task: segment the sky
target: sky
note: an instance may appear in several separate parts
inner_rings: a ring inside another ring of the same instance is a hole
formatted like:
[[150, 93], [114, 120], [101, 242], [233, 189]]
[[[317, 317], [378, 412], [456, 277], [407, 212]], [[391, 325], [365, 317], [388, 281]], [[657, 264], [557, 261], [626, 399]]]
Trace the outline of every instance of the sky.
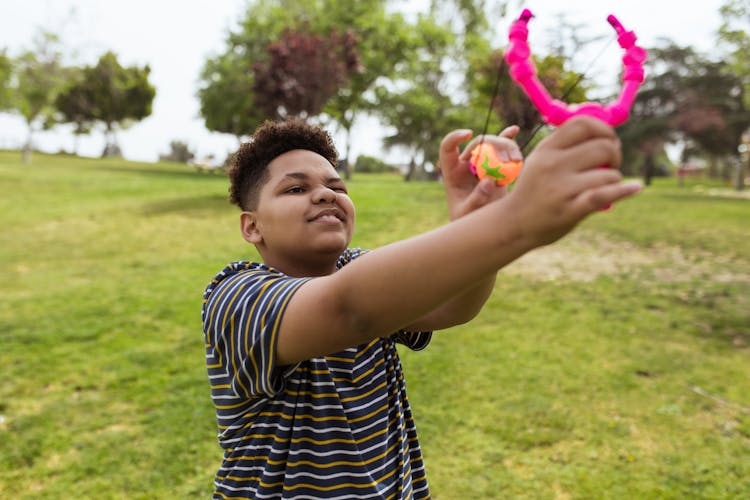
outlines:
[[[157, 88], [151, 116], [117, 135], [125, 159], [151, 162], [169, 151], [170, 141], [186, 142], [199, 159], [212, 155], [221, 160], [239, 146], [234, 136], [208, 131], [199, 115], [197, 93], [200, 71], [206, 59], [224, 51], [227, 34], [236, 27], [247, 8], [246, 0], [0, 0], [0, 48], [15, 56], [32, 47], [35, 35], [43, 30], [58, 34], [63, 42], [67, 64], [93, 65], [104, 52], [112, 50], [124, 66], [149, 64], [151, 70], [150, 81]], [[530, 45], [541, 53], [552, 41], [549, 37], [560, 14], [564, 14], [569, 23], [582, 26], [588, 35], [604, 35], [613, 32], [606, 21], [607, 14], [615, 14], [626, 28], [635, 32], [641, 45], [648, 47], [665, 38], [709, 54], [716, 50], [715, 33], [719, 26], [721, 0], [690, 2], [671, 0], [568, 0], [564, 2], [545, 0], [521, 2], [510, 0], [507, 17], [495, 23], [497, 39], [503, 41], [511, 21], [526, 7], [535, 15], [530, 24]], [[578, 70], [603, 88], [614, 86], [621, 55], [616, 43], [601, 42], [607, 49], [590, 49], [595, 52], [577, 57]], [[394, 160], [381, 149], [382, 128], [373, 119], [364, 119], [355, 128], [352, 147], [352, 161], [358, 153]], [[22, 119], [12, 114], [0, 113], [0, 149], [22, 147], [28, 131]], [[46, 152], [72, 151], [75, 144], [70, 127], [62, 126], [53, 130], [35, 133], [35, 146]], [[102, 132], [94, 132], [78, 142], [78, 153], [87, 156], [99, 156], [105, 144]], [[423, 0], [403, 0], [404, 9], [415, 9]], [[343, 137], [331, 129], [339, 149], [343, 149]]]

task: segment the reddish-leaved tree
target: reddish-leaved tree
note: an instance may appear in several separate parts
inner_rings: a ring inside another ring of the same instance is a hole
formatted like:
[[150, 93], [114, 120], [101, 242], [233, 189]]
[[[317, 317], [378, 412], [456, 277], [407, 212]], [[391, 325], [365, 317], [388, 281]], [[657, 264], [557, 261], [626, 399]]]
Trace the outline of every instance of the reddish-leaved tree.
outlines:
[[320, 114], [328, 100], [346, 84], [351, 75], [362, 70], [355, 35], [348, 31], [342, 34], [334, 30], [325, 36], [312, 33], [309, 28], [305, 27], [298, 31], [285, 30], [277, 41], [268, 45], [268, 59], [253, 64], [255, 104], [270, 118], [281, 119], [292, 117], [306, 118]]

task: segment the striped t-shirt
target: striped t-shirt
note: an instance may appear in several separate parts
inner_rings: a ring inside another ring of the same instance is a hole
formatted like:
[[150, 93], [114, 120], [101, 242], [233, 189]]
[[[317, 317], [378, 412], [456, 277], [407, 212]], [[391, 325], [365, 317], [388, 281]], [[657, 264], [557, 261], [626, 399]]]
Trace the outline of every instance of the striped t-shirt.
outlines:
[[[295, 291], [311, 278], [292, 278], [271, 267], [251, 262], [235, 262], [226, 267], [206, 288], [202, 310], [208, 375], [219, 428], [219, 441], [224, 450], [223, 462], [216, 475], [214, 498], [353, 499], [420, 499], [430, 497], [420, 448], [406, 392], [404, 378], [395, 343], [401, 343], [414, 350], [423, 349], [430, 342], [431, 332], [402, 332], [326, 356], [285, 367], [275, 365], [276, 336], [285, 308]], [[346, 250], [337, 263], [338, 269], [360, 255], [361, 250]]]

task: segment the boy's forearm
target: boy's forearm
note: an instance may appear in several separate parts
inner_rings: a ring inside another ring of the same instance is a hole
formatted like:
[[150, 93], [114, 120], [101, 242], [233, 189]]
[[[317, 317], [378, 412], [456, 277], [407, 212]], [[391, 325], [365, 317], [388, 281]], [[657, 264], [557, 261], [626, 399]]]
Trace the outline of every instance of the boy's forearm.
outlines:
[[476, 317], [492, 293], [496, 280], [496, 272], [492, 276], [478, 282], [469, 290], [451, 299], [443, 305], [417, 320], [406, 328], [410, 331], [428, 331], [439, 330], [466, 323]]

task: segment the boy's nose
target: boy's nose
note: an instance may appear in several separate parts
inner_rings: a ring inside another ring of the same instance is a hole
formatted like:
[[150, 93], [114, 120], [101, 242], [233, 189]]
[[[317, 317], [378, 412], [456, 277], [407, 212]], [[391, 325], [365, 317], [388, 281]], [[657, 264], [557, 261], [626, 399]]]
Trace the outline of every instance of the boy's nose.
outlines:
[[333, 203], [336, 198], [336, 193], [332, 189], [322, 186], [315, 190], [313, 195], [315, 203]]

